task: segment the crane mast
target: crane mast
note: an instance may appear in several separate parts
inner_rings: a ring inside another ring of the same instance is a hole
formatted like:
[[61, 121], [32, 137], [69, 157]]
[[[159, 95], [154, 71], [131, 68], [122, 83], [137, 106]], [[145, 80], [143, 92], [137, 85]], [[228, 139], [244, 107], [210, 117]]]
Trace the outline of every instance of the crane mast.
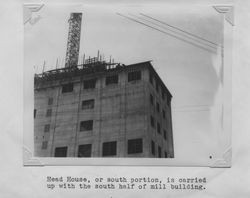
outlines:
[[78, 63], [79, 54], [80, 44], [81, 26], [82, 17], [82, 13], [71, 13], [70, 16], [69, 21], [68, 19], [69, 25], [68, 38], [67, 43], [67, 47], [65, 63], [65, 67], [76, 67]]

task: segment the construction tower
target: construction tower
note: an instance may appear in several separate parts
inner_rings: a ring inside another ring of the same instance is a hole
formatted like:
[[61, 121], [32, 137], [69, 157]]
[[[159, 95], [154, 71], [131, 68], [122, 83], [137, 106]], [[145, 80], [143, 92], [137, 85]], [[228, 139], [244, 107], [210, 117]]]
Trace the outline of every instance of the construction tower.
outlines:
[[79, 52], [80, 44], [81, 26], [82, 17], [82, 13], [71, 13], [70, 16], [68, 23], [69, 21], [69, 30], [68, 34], [67, 47], [65, 63], [65, 67], [73, 67], [77, 66], [78, 62]]

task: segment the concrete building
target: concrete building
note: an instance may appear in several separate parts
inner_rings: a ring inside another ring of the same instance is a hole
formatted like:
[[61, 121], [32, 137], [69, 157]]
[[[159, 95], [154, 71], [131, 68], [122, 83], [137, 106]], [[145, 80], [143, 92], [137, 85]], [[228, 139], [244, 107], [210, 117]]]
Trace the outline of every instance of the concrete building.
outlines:
[[171, 110], [171, 94], [152, 66], [150, 62], [144, 62], [128, 65], [112, 64], [93, 58], [92, 61], [88, 60], [83, 64], [76, 67], [67, 67], [60, 69], [52, 70], [35, 76], [35, 87], [34, 132], [35, 156], [44, 157], [150, 157], [163, 157], [174, 158], [174, 153]]

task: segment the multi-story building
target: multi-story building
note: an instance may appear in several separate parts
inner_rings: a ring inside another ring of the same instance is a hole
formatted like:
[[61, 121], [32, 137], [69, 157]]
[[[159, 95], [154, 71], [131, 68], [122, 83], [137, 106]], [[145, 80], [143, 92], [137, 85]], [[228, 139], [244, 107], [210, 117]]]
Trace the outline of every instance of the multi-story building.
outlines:
[[174, 158], [174, 153], [171, 109], [171, 94], [152, 66], [150, 62], [144, 62], [128, 65], [113, 64], [95, 59], [94, 60], [76, 67], [68, 67], [61, 69], [52, 70], [35, 76], [35, 101], [34, 120], [35, 156], [44, 157], [151, 157], [163, 157]]

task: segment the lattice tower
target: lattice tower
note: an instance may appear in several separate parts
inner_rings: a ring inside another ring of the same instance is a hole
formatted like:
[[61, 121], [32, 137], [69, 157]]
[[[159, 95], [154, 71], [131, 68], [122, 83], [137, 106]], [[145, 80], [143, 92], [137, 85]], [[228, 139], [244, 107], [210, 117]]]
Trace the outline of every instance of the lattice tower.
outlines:
[[79, 55], [80, 41], [81, 29], [82, 13], [71, 13], [70, 16], [68, 23], [69, 21], [69, 30], [68, 34], [67, 47], [65, 63], [65, 67], [73, 67], [77, 66], [78, 62]]

